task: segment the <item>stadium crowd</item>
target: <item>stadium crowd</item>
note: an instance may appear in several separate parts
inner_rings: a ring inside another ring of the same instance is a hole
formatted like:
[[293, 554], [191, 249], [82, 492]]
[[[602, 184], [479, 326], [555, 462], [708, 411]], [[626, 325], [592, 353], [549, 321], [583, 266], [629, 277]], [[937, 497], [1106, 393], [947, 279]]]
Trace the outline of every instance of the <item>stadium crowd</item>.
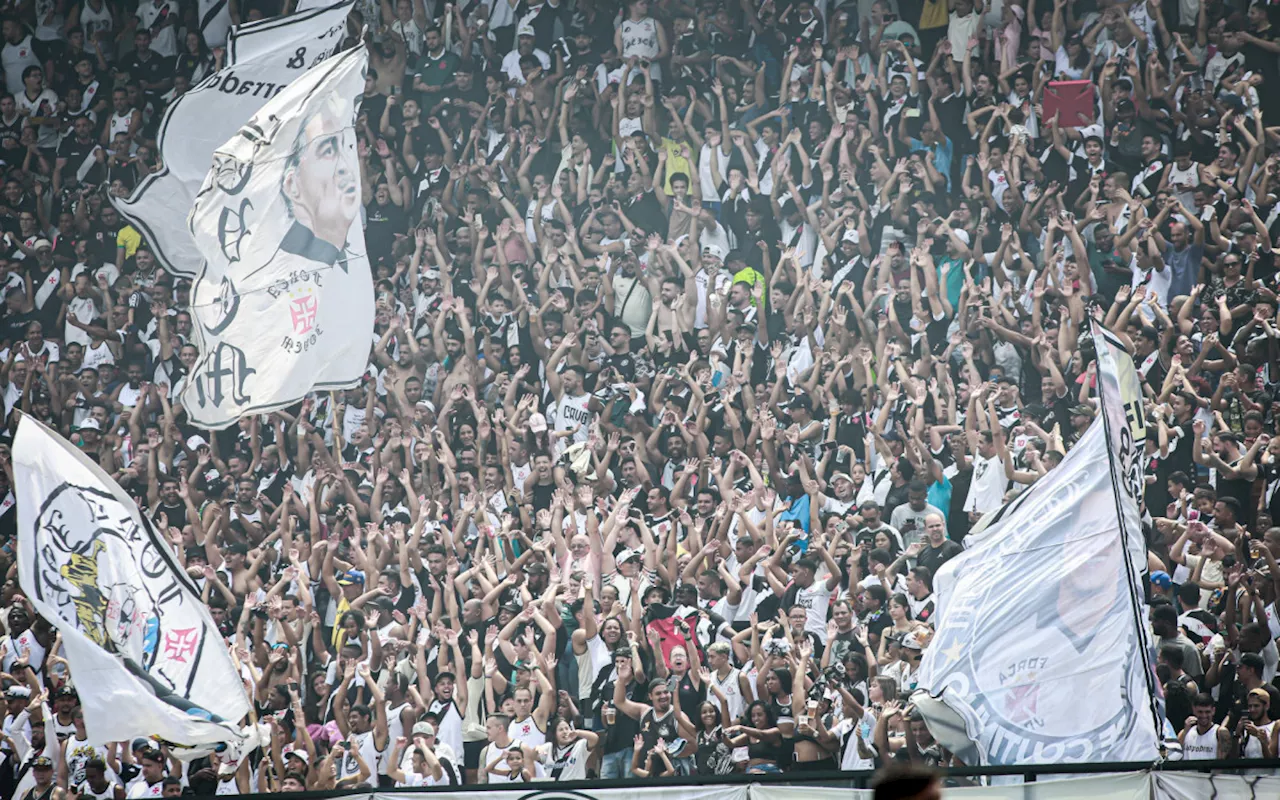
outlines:
[[230, 24], [290, 12], [269, 0], [26, 0], [4, 4], [0, 114], [0, 386], [9, 433], [20, 411], [56, 428], [132, 494], [166, 537], [225, 636], [271, 744], [229, 766], [219, 754], [184, 763], [158, 740], [89, 744], [78, 701], [95, 688], [69, 672], [57, 634], [19, 588], [9, 448], [0, 477], [1, 796], [33, 800], [142, 797], [358, 787], [860, 769], [896, 762], [950, 765], [909, 699], [934, 618], [933, 577], [979, 520], [1055, 467], [1096, 416], [1091, 315], [1131, 344], [1146, 390], [1148, 586], [1172, 746], [1187, 758], [1276, 756], [1280, 438], [1280, 350], [1274, 237], [1280, 224], [1280, 102], [1280, 6], [1211, 0], [880, 0], [832, 1], [356, 0], [348, 46], [368, 45], [372, 61], [356, 122], [368, 252], [376, 281], [376, 330], [363, 383], [215, 433], [192, 428], [178, 399], [195, 361], [188, 282], [174, 279], [110, 203], [162, 166], [155, 139], [166, 105], [221, 67]]

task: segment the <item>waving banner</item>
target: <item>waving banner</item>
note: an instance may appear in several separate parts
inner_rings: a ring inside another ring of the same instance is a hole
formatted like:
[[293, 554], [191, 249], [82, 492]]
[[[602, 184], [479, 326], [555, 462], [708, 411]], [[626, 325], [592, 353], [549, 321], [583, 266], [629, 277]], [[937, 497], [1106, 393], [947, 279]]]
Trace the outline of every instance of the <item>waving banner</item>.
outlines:
[[941, 568], [935, 580], [938, 602], [937, 633], [924, 654], [915, 701], [935, 737], [969, 764], [996, 765], [1152, 760], [1159, 754], [1156, 703], [1139, 574], [1145, 563], [1137, 506], [1142, 489], [1141, 458], [1146, 434], [1138, 383], [1131, 358], [1109, 333], [1095, 325], [1092, 338], [1097, 351], [1101, 416], [1060, 464], [998, 514], [999, 519], [965, 541], [966, 550]]
[[96, 745], [154, 735], [183, 746], [238, 741], [238, 723], [250, 711], [239, 674], [196, 586], [174, 559], [169, 545], [111, 478], [73, 446], [29, 416], [22, 417], [12, 448], [18, 511], [19, 584], [38, 612], [60, 631], [72, 675], [79, 690], [89, 742]]
[[206, 263], [192, 290], [195, 338], [200, 355], [181, 398], [193, 424], [210, 429], [225, 428], [247, 413], [264, 413], [295, 403], [314, 388], [333, 389], [354, 385], [364, 372], [373, 337], [372, 284], [360, 217], [361, 183], [353, 124], [369, 58], [362, 46], [339, 55], [309, 71], [261, 109], [241, 130], [214, 154], [214, 163], [190, 213], [190, 231]]
[[289, 15], [237, 26], [229, 36], [226, 66], [180, 96], [166, 111], [156, 139], [162, 169], [144, 179], [127, 199], [111, 198], [121, 215], [137, 228], [151, 245], [161, 264], [173, 274], [194, 279], [201, 267], [201, 256], [186, 225], [186, 216], [210, 168], [215, 150], [228, 141], [260, 108], [306, 71], [333, 55], [345, 40], [347, 16], [355, 0], [345, 1]]

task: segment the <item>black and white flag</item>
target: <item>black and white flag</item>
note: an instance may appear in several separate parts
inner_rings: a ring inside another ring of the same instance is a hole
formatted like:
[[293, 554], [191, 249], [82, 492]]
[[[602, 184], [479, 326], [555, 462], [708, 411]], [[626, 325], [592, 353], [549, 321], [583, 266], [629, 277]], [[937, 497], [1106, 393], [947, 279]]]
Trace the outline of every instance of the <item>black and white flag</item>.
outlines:
[[968, 764], [1011, 765], [1155, 760], [1160, 740], [1158, 697], [1140, 577], [1146, 563], [1139, 513], [1146, 432], [1141, 389], [1131, 357], [1116, 338], [1094, 322], [1091, 335], [1097, 352], [1100, 415], [1061, 463], [998, 513], [998, 520], [965, 539], [965, 551], [942, 566], [935, 578], [937, 631], [924, 655], [913, 700], [936, 739]]
[[362, 46], [334, 57], [307, 72], [266, 105], [214, 154], [212, 167], [189, 215], [190, 230], [205, 263], [191, 293], [196, 339], [200, 354], [181, 397], [191, 421], [202, 428], [221, 429], [250, 413], [265, 413], [295, 403], [312, 390], [353, 386], [364, 373], [372, 342], [374, 302], [361, 220], [361, 183], [354, 124], [368, 62], [367, 51]]
[[337, 52], [346, 37], [348, 15], [355, 0], [345, 0], [318, 8], [310, 7], [287, 16], [243, 24], [233, 29], [228, 40], [226, 66], [180, 96], [166, 111], [156, 138], [162, 169], [143, 180], [128, 198], [112, 198], [121, 215], [137, 228], [152, 247], [161, 265], [176, 275], [194, 279], [201, 267], [201, 256], [187, 226], [185, 212], [190, 209], [208, 173], [215, 150], [229, 140], [258, 110], [296, 79]]
[[21, 418], [12, 449], [18, 511], [19, 585], [41, 615], [52, 623], [61, 634], [72, 678], [79, 691], [89, 743], [96, 744], [153, 736], [185, 746], [239, 741], [239, 721], [250, 711], [241, 678], [199, 592], [173, 556], [170, 546], [113, 480], [71, 444], [29, 416]]

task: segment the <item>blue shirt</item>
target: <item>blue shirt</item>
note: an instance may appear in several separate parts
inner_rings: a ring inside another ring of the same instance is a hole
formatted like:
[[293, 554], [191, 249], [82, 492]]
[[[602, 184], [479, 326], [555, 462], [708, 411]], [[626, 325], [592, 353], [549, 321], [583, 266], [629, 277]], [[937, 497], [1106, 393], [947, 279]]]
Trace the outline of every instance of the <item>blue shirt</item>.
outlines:
[[932, 146], [924, 144], [922, 140], [914, 139], [909, 139], [910, 152], [928, 152], [932, 154], [934, 168], [946, 180], [946, 190], [949, 194], [951, 190], [951, 165], [953, 154], [953, 146], [951, 140], [945, 136], [940, 134], [941, 142]]

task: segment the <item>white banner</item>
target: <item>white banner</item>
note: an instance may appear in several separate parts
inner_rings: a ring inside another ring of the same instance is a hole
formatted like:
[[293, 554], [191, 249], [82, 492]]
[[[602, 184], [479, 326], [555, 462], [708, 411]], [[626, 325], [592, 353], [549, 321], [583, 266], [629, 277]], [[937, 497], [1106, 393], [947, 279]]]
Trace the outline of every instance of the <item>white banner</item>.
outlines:
[[[1104, 424], [1093, 424], [1060, 465], [1002, 510], [983, 531], [965, 540], [966, 550], [941, 568], [934, 582], [938, 599], [937, 632], [923, 658], [916, 701], [935, 737], [967, 763], [1002, 765], [1154, 760], [1158, 755], [1144, 608], [1135, 586], [1143, 562], [1133, 485], [1142, 483], [1137, 462], [1144, 434], [1140, 400], [1123, 387], [1137, 387], [1131, 359], [1096, 331]], [[1136, 401], [1136, 421], [1112, 433], [1107, 423], [1120, 425]]]
[[240, 678], [198, 590], [174, 559], [169, 545], [112, 479], [73, 446], [29, 416], [21, 418], [12, 451], [18, 507], [19, 576], [21, 588], [40, 614], [60, 630], [74, 683], [79, 689], [89, 743], [100, 744], [154, 735], [184, 745], [237, 741], [239, 720], [250, 711]]
[[1205, 800], [1209, 798], [1216, 800], [1272, 800], [1280, 796], [1280, 777], [1263, 777], [1217, 772], [1210, 775], [1180, 772], [1162, 773], [1152, 773], [1154, 785], [1154, 797], [1158, 800]]
[[[484, 800], [748, 800], [749, 787], [745, 784], [732, 786], [679, 786], [626, 789], [604, 789], [556, 791], [554, 781], [538, 781], [533, 783], [517, 784], [489, 784], [490, 788], [483, 792]], [[428, 795], [410, 792], [378, 791], [373, 795], [376, 800], [420, 800], [425, 796], [459, 800], [476, 795], [475, 789], [455, 793], [443, 792], [433, 792]], [[507, 790], [502, 787], [517, 785], [522, 788]], [[845, 800], [851, 795], [845, 791]]]
[[143, 180], [128, 199], [111, 198], [118, 211], [142, 233], [162, 265], [178, 276], [194, 278], [200, 270], [201, 256], [186, 224], [186, 216], [210, 168], [215, 150], [228, 141], [263, 105], [309, 69], [333, 55], [346, 37], [346, 20], [355, 0], [346, 0], [320, 8], [237, 26], [229, 35], [226, 66], [180, 96], [166, 111], [156, 138], [162, 169]]
[[[1077, 800], [1082, 797], [1091, 800], [1150, 800], [1151, 777], [1148, 773], [1139, 772], [1116, 775], [1082, 777], [1057, 780], [1040, 780], [1034, 783], [992, 786], [946, 787], [941, 796], [947, 800]], [[753, 784], [750, 788], [750, 800], [872, 800], [875, 791], [840, 788]], [[600, 797], [600, 792], [594, 792], [598, 800], [608, 800]]]
[[190, 228], [206, 263], [192, 290], [196, 343], [201, 353], [181, 397], [192, 423], [211, 430], [226, 427], [246, 414], [271, 411], [298, 401], [313, 389], [344, 388], [358, 382], [366, 367], [373, 331], [372, 283], [360, 216], [361, 184], [353, 123], [368, 61], [367, 51], [358, 46], [309, 71], [270, 102], [214, 155], [214, 164], [190, 214]]

